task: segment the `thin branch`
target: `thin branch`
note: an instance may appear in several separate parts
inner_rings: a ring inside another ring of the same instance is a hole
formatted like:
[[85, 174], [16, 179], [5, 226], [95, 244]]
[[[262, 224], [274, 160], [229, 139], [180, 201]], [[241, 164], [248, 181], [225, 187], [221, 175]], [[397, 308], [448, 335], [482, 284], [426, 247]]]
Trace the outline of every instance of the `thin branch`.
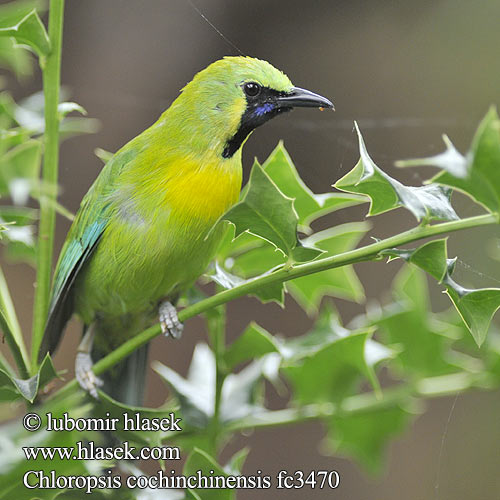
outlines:
[[[59, 98], [63, 24], [64, 0], [51, 0], [49, 12], [49, 34], [51, 50], [43, 65], [43, 82], [45, 102], [45, 119], [43, 180], [47, 185], [56, 186], [58, 178], [59, 143], [59, 123], [58, 108]], [[49, 301], [55, 225], [55, 192], [42, 194], [40, 198], [40, 218], [37, 255], [37, 279], [35, 292], [34, 311], [31, 357], [31, 366], [32, 374], [36, 372], [38, 365], [38, 355], [44, 331]]]
[[214, 311], [209, 319], [208, 324], [212, 345], [212, 349], [215, 355], [216, 369], [216, 378], [214, 400], [214, 413], [209, 426], [209, 436], [212, 456], [217, 458], [218, 454], [218, 445], [221, 432], [221, 426], [220, 417], [222, 398], [222, 389], [227, 373], [223, 357], [225, 349], [226, 335], [226, 311], [224, 307], [220, 307], [219, 310]]
[[[225, 290], [192, 305], [179, 312], [179, 320], [183, 322], [192, 317], [255, 291], [262, 287], [275, 283], [283, 283], [290, 280], [329, 269], [372, 260], [376, 258], [384, 250], [395, 248], [419, 240], [475, 227], [498, 224], [497, 215], [487, 214], [429, 226], [419, 226], [408, 231], [347, 252], [291, 267], [281, 269], [273, 273], [250, 280], [229, 290]], [[160, 325], [156, 324], [136, 335], [100, 360], [94, 366], [94, 372], [97, 376], [108, 370], [137, 349], [159, 335], [161, 331]], [[77, 387], [76, 381], [72, 380], [57, 393], [58, 398]]]
[[403, 405], [413, 398], [434, 398], [458, 394], [474, 388], [489, 388], [496, 385], [490, 374], [465, 373], [462, 372], [448, 375], [432, 377], [420, 380], [413, 386], [404, 384], [389, 388], [384, 391], [381, 397], [373, 392], [358, 394], [347, 398], [339, 405], [332, 403], [326, 403], [312, 404], [296, 408], [289, 408], [273, 411], [264, 411], [261, 415], [257, 414], [227, 424], [224, 430], [228, 433], [250, 429], [261, 428], [267, 428], [304, 422], [331, 418], [337, 416], [349, 416], [372, 412], [380, 409], [389, 408], [399, 404]]

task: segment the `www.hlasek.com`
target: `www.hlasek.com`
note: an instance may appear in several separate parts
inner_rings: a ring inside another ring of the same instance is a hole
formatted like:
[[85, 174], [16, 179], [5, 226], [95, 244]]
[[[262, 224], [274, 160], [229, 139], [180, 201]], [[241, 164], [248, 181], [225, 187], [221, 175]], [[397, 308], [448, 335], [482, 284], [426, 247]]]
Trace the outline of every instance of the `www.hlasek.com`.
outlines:
[[[88, 494], [97, 489], [118, 489], [123, 487], [145, 489], [268, 489], [274, 486], [278, 489], [299, 489], [307, 487], [313, 489], [335, 489], [339, 486], [340, 478], [337, 471], [318, 470], [309, 472], [281, 470], [275, 477], [263, 474], [261, 470], [252, 475], [217, 474], [214, 470], [197, 470], [193, 475], [182, 475], [173, 470], [169, 472], [159, 470], [155, 475], [131, 475], [124, 477], [108, 469], [101, 475], [61, 475], [55, 470], [28, 470], [23, 477], [23, 485], [29, 490], [56, 489], [81, 490]], [[138, 460], [148, 460], [177, 461], [181, 459], [179, 447], [161, 446], [136, 448], [126, 441], [117, 446], [98, 446], [94, 441], [81, 441], [75, 443], [74, 447], [22, 447], [28, 462], [40, 459], [45, 461], [60, 460], [97, 460], [101, 461]], [[165, 417], [145, 417], [137, 413], [133, 414], [123, 413], [121, 417], [111, 417], [108, 412], [104, 418], [70, 418], [66, 412], [58, 418], [47, 412], [44, 429], [51, 432], [68, 431], [114, 431], [119, 429], [127, 431], [159, 431], [182, 432], [181, 420], [172, 413]], [[24, 427], [30, 431], [38, 431], [42, 426], [43, 419], [36, 413], [27, 413], [23, 420]]]

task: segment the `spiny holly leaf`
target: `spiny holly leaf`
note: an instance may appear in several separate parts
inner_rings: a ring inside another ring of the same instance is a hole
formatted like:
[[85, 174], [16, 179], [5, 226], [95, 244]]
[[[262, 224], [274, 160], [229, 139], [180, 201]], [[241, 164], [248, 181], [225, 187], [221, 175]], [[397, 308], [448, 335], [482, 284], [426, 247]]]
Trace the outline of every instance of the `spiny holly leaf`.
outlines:
[[[316, 314], [321, 301], [324, 296], [333, 296], [360, 302], [365, 299], [363, 288], [351, 266], [345, 266], [340, 268], [327, 270], [319, 273], [298, 278], [287, 283], [286, 288], [299, 304], [311, 315]], [[241, 244], [233, 257], [226, 257], [225, 262], [231, 266], [231, 272], [248, 277], [257, 277], [270, 269], [276, 269], [286, 263], [286, 258], [272, 246], [264, 242], [256, 247], [247, 237], [248, 246], [246, 251], [244, 244]], [[312, 235], [304, 240], [305, 248], [316, 248], [323, 252], [323, 256], [340, 254], [355, 247], [369, 227], [369, 223], [351, 223], [341, 225]], [[283, 285], [279, 283], [262, 288], [255, 293], [263, 302], [272, 300], [283, 305]], [[219, 283], [233, 283], [233, 287], [240, 282], [237, 276], [233, 281], [227, 276], [217, 274], [212, 277]]]
[[455, 339], [447, 324], [439, 320], [435, 315], [429, 312], [429, 298], [425, 274], [414, 266], [404, 266], [393, 281], [393, 291], [395, 302], [379, 311], [370, 311], [369, 316], [370, 323], [379, 327], [386, 345], [393, 348], [397, 354], [394, 362], [389, 365], [395, 367], [401, 376], [415, 375], [419, 377], [425, 377], [438, 376], [456, 372], [467, 368], [450, 348]]
[[415, 405], [410, 400], [401, 404], [395, 404], [381, 407], [358, 413], [332, 417], [329, 423], [329, 431], [327, 439], [327, 444], [334, 453], [355, 458], [371, 472], [375, 473], [379, 472], [382, 466], [384, 450], [394, 436], [401, 434], [418, 411]]
[[447, 276], [444, 282], [447, 287], [447, 293], [450, 298], [457, 309], [462, 319], [470, 331], [479, 347], [485, 340], [493, 316], [500, 307], [500, 288], [470, 289], [464, 288], [459, 285], [448, 276]]
[[50, 51], [50, 40], [43, 24], [36, 11], [37, 10], [32, 10], [31, 12], [17, 22], [17, 23], [7, 27], [0, 28], [0, 36], [5, 37], [5, 36], [14, 38], [19, 45], [27, 45], [37, 53], [40, 58], [48, 55]]
[[[176, 395], [181, 407], [181, 413], [186, 422], [195, 427], [206, 427], [214, 412], [215, 386], [216, 373], [215, 360], [213, 353], [206, 344], [198, 344], [195, 349], [189, 370], [187, 380], [168, 367], [158, 362], [153, 363], [153, 367], [158, 374], [169, 383]], [[226, 377], [222, 390], [220, 417], [224, 423], [250, 415], [260, 409], [255, 404], [256, 389], [262, 375], [262, 363], [253, 362], [237, 374], [232, 374]]]
[[382, 255], [387, 255], [391, 258], [400, 258], [406, 261], [414, 264], [423, 269], [432, 276], [439, 282], [443, 281], [448, 269], [446, 258], [446, 239], [438, 239], [427, 243], [416, 249], [389, 249], [381, 252]]
[[445, 133], [442, 137], [447, 149], [444, 152], [434, 156], [426, 158], [421, 158], [396, 161], [395, 165], [399, 167], [428, 166], [437, 167], [447, 172], [453, 176], [459, 178], [463, 178], [467, 177], [467, 160], [454, 146], [448, 136]]
[[281, 192], [256, 161], [252, 169], [246, 191], [242, 200], [232, 207], [222, 218], [235, 225], [235, 238], [243, 233], [248, 232], [271, 243], [287, 257], [300, 261], [305, 259], [310, 260], [318, 256], [321, 252], [310, 249], [306, 255], [301, 252], [294, 252], [298, 244], [297, 231], [298, 217], [293, 206], [293, 200]]
[[[226, 283], [235, 286], [267, 274], [287, 264], [288, 258], [274, 246], [266, 241], [251, 234], [245, 232], [230, 242], [231, 236], [234, 232], [234, 228], [230, 228], [231, 232], [225, 236], [217, 256], [223, 264], [210, 278], [221, 284]], [[260, 288], [251, 293], [264, 303], [273, 301], [284, 307], [284, 283], [277, 282]], [[300, 261], [309, 260], [324, 252], [319, 249], [304, 246], [299, 242], [292, 253], [293, 260]], [[228, 277], [232, 275], [233, 279]]]
[[488, 112], [478, 128], [469, 151], [464, 157], [460, 157], [451, 143], [447, 142], [447, 151], [437, 157], [420, 160], [412, 160], [411, 164], [424, 164], [437, 166], [445, 170], [432, 178], [431, 182], [448, 186], [466, 193], [489, 211], [498, 213], [500, 206], [500, 123], [496, 109], [492, 107]]
[[266, 354], [274, 352], [276, 353], [280, 351], [280, 346], [270, 333], [256, 323], [252, 322], [238, 338], [229, 346], [224, 354], [224, 360], [230, 372], [236, 366], [241, 363], [249, 360], [259, 358]]
[[404, 207], [411, 211], [417, 220], [454, 220], [458, 218], [450, 203], [449, 199], [451, 192], [439, 186], [432, 184], [425, 186], [414, 187], [406, 186], [391, 177], [379, 168], [369, 156], [361, 134], [356, 123], [356, 129], [358, 134], [360, 154], [360, 159], [354, 168], [333, 186], [344, 192], [364, 194], [370, 198], [370, 204], [369, 215], [376, 215], [400, 207]]
[[403, 258], [419, 266], [446, 286], [446, 292], [478, 345], [482, 344], [487, 334], [493, 316], [500, 307], [500, 288], [466, 289], [451, 279], [456, 259], [447, 259], [446, 240], [435, 240], [424, 245], [416, 250], [406, 252]]
[[56, 372], [49, 355], [47, 354], [42, 363], [37, 373], [32, 377], [28, 379], [19, 379], [0, 369], [0, 389], [1, 399], [4, 401], [8, 400], [12, 401], [19, 398], [20, 396], [32, 403], [37, 395], [39, 388], [57, 376]]
[[[10, 37], [0, 37], [0, 66], [13, 71], [18, 78], [24, 78], [32, 73], [33, 60], [28, 52], [17, 45], [15, 39]], [[40, 11], [45, 7], [38, 1], [16, 1], [0, 5], [0, 28], [7, 28], [16, 24], [36, 7]]]
[[[330, 269], [322, 272], [298, 278], [287, 283], [287, 289], [294, 298], [306, 311], [310, 315], [316, 315], [323, 296], [333, 296], [361, 303], [364, 299], [364, 290], [351, 265], [338, 268]], [[336, 255], [354, 249], [371, 225], [362, 222], [344, 224], [316, 233], [306, 239], [304, 244], [313, 246], [325, 251], [324, 256]]]
[[270, 155], [263, 165], [264, 170], [274, 182], [281, 192], [294, 200], [294, 207], [298, 217], [298, 222], [302, 229], [307, 231], [311, 222], [320, 217], [336, 210], [359, 204], [364, 202], [364, 198], [360, 196], [341, 193], [332, 193], [314, 194], [304, 183], [300, 177], [296, 168], [284, 146], [281, 140], [278, 145]]
[[393, 352], [370, 338], [374, 328], [370, 326], [355, 331], [351, 331], [343, 327], [335, 310], [327, 306], [321, 313], [312, 331], [300, 337], [288, 340], [280, 345], [280, 352], [283, 357], [282, 370], [295, 387], [294, 396], [300, 403], [331, 401], [339, 401], [353, 392], [364, 376], [368, 379], [375, 389], [379, 391], [379, 384], [373, 368], [380, 362], [393, 356]]
[[[226, 289], [230, 289], [260, 277], [258, 276], [254, 276], [247, 280], [242, 278], [227, 271], [216, 262], [214, 272], [207, 275], [210, 279]], [[263, 303], [275, 302], [282, 307], [284, 306], [284, 288], [283, 283], [279, 282], [278, 283], [267, 285], [249, 294], [256, 297]]]
[[346, 337], [337, 339], [323, 346], [312, 354], [303, 358], [299, 361], [294, 360], [293, 364], [283, 366], [283, 372], [290, 381], [294, 389], [293, 396], [300, 404], [326, 402], [338, 402], [347, 396], [353, 393], [364, 376], [378, 387], [378, 382], [373, 371], [373, 367], [368, 365], [365, 358], [365, 347], [367, 339], [372, 335], [367, 332], [358, 332]]
[[325, 346], [341, 338], [349, 336], [352, 332], [341, 324], [338, 314], [333, 305], [327, 302], [322, 308], [311, 330], [305, 334], [294, 338], [287, 339], [281, 350], [286, 359], [301, 359], [314, 353], [321, 349]]
[[[289, 339], [284, 343], [280, 343], [280, 351], [288, 364], [292, 364], [319, 351], [324, 347], [340, 339], [361, 331], [372, 333], [374, 329], [370, 326], [353, 331], [344, 327], [341, 322], [338, 313], [331, 303], [326, 303], [322, 308], [315, 323], [313, 328], [306, 334], [295, 338]], [[369, 338], [365, 345], [365, 350], [364, 355], [368, 364], [373, 366], [383, 360], [393, 357], [395, 353], [381, 344]]]
[[233, 207], [224, 215], [224, 219], [233, 223], [235, 227], [235, 237], [246, 231], [264, 239], [272, 244], [282, 251], [284, 255], [289, 256], [296, 243], [297, 238], [296, 234], [297, 216], [293, 208], [293, 200], [280, 192], [276, 186], [266, 174], [258, 163], [254, 163], [250, 176], [248, 188], [243, 199]]
[[194, 350], [187, 378], [185, 379], [176, 372], [168, 367], [158, 362], [153, 363], [152, 367], [173, 389], [181, 406], [182, 415], [186, 422], [196, 427], [205, 427], [213, 413], [213, 402], [215, 379], [215, 362], [213, 354], [206, 344], [198, 344]]

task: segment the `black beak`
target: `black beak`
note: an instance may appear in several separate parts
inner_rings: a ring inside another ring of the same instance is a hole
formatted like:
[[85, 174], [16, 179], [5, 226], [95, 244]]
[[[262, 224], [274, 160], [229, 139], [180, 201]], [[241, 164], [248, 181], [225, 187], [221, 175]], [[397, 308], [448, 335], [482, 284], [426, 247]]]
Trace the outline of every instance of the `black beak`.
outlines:
[[279, 108], [305, 107], [322, 108], [328, 108], [335, 110], [333, 103], [328, 99], [310, 91], [297, 87], [293, 87], [290, 92], [277, 98]]

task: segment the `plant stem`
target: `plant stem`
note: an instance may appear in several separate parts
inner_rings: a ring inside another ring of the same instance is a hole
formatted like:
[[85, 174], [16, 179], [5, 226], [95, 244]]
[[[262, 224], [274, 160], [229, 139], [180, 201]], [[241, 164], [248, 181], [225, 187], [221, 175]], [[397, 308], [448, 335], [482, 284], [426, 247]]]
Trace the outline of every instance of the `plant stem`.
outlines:
[[[461, 372], [451, 374], [431, 377], [419, 380], [415, 384], [407, 383], [387, 388], [383, 391], [382, 396], [374, 392], [363, 393], [347, 397], [339, 404], [329, 402], [308, 404], [303, 406], [287, 408], [280, 410], [264, 410], [247, 417], [226, 424], [223, 431], [228, 434], [241, 431], [290, 425], [312, 421], [329, 419], [335, 417], [342, 417], [367, 414], [399, 405], [411, 413], [418, 411], [418, 400], [423, 398], [427, 399], [459, 394], [472, 389], [491, 389], [497, 386], [496, 380], [490, 374], [478, 373]], [[168, 432], [162, 438], [162, 442], [174, 442], [179, 436], [174, 432]], [[203, 430], [189, 429], [189, 435], [195, 435]]]
[[[51, 45], [51, 51], [47, 57], [43, 66], [43, 85], [45, 100], [45, 122], [44, 145], [43, 180], [48, 186], [56, 186], [58, 178], [59, 142], [59, 118], [58, 113], [62, 43], [64, 0], [51, 0], [49, 11], [49, 27], [48, 32]], [[31, 368], [33, 375], [36, 371], [38, 366], [38, 355], [44, 331], [49, 301], [55, 225], [55, 205], [51, 199], [56, 197], [56, 194], [45, 193], [40, 196], [40, 219], [38, 239], [37, 266], [37, 277], [35, 293], [31, 359]]]
[[[248, 281], [234, 288], [225, 290], [192, 305], [180, 311], [178, 317], [182, 322], [201, 313], [253, 292], [261, 287], [275, 283], [286, 281], [325, 270], [344, 266], [360, 262], [372, 260], [384, 250], [401, 246], [419, 240], [465, 229], [498, 223], [497, 215], [487, 214], [459, 220], [447, 222], [430, 226], [419, 226], [405, 232], [350, 251], [274, 272]], [[160, 324], [156, 324], [127, 341], [95, 364], [93, 370], [96, 375], [103, 373], [123, 359], [161, 333]], [[74, 380], [61, 389], [64, 394], [77, 386]]]
[[225, 349], [225, 342], [226, 314], [225, 307], [222, 306], [213, 311], [213, 317], [209, 319], [209, 331], [211, 332], [212, 348], [215, 355], [216, 367], [216, 379], [214, 401], [214, 412], [209, 427], [209, 433], [211, 449], [211, 455], [217, 459], [218, 453], [218, 445], [220, 430], [220, 417], [222, 397], [222, 390], [227, 371], [224, 363], [223, 356]]
[[299, 408], [289, 408], [273, 411], [264, 411], [260, 416], [256, 414], [245, 419], [241, 419], [227, 425], [225, 431], [229, 433], [248, 429], [265, 428], [299, 423], [313, 420], [326, 419], [337, 416], [349, 416], [372, 412], [381, 409], [393, 407], [398, 404], [403, 405], [411, 401], [411, 398], [432, 398], [458, 394], [474, 388], [490, 388], [490, 375], [466, 373], [457, 373], [448, 375], [432, 377], [420, 380], [413, 386], [405, 384], [383, 390], [382, 397], [374, 392], [358, 394], [347, 398], [339, 405], [332, 403], [320, 403], [307, 405]]

